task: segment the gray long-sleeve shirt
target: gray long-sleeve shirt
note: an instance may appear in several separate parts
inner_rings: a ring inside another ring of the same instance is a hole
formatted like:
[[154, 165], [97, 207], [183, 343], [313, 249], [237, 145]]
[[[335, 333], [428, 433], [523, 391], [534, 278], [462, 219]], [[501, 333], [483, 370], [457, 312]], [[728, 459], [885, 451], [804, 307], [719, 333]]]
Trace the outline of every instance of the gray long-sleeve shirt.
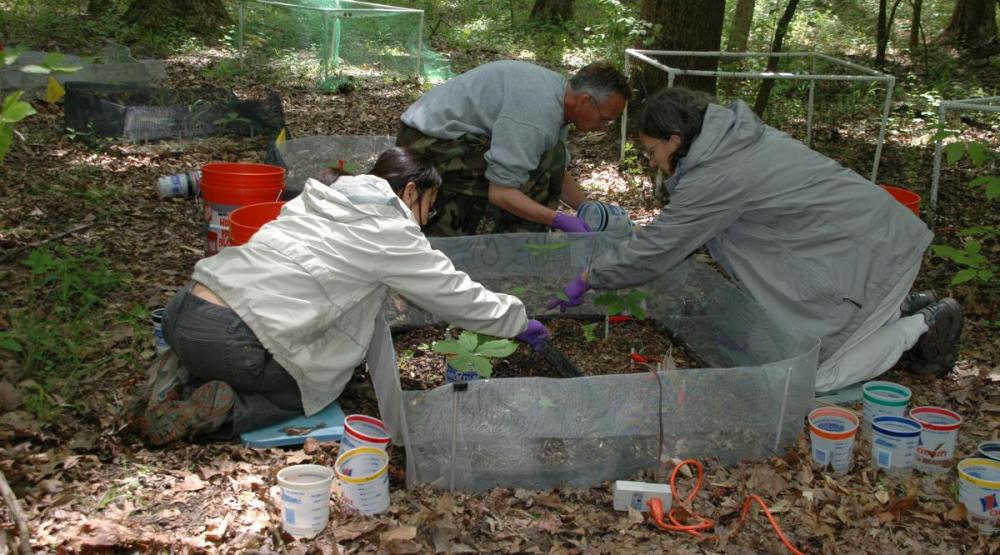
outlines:
[[828, 358], [861, 325], [907, 270], [920, 263], [933, 235], [922, 222], [886, 192], [861, 176], [761, 122], [745, 103], [738, 101], [728, 107], [709, 105], [701, 132], [666, 184], [671, 199], [652, 223], [643, 227], [617, 251], [596, 259], [590, 270], [590, 282], [596, 289], [614, 289], [646, 283], [673, 268], [696, 249], [706, 244], [713, 258], [780, 323], [818, 336], [822, 340], [820, 362]]
[[567, 80], [560, 74], [527, 62], [515, 61], [498, 61], [482, 65], [435, 87], [407, 109], [401, 117], [402, 122], [430, 136], [445, 139], [456, 139], [468, 134], [491, 137], [490, 149], [484, 157], [487, 163], [486, 178], [496, 185], [518, 187], [527, 181], [529, 173], [537, 167], [544, 153], [555, 146], [561, 138], [561, 130], [565, 123], [564, 97]]

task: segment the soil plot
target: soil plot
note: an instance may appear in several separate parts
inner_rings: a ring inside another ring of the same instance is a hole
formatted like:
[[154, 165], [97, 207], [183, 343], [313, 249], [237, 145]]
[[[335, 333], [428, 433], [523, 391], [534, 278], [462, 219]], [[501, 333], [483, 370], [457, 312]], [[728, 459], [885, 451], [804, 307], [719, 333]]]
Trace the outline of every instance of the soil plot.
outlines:
[[[629, 320], [612, 326], [608, 337], [604, 338], [604, 319], [589, 321], [571, 318], [558, 318], [544, 321], [550, 332], [550, 340], [555, 349], [567, 357], [585, 375], [619, 374], [648, 371], [646, 366], [634, 363], [631, 356], [633, 352], [654, 362], [670, 355], [678, 368], [695, 368], [703, 366], [693, 355], [650, 321]], [[400, 369], [402, 388], [408, 390], [428, 390], [444, 384], [446, 356], [432, 351], [431, 347], [434, 341], [445, 339], [448, 332], [453, 337], [457, 335], [456, 330], [447, 331], [445, 325], [413, 329], [394, 334], [394, 342]], [[518, 343], [517, 351], [505, 358], [494, 360], [492, 378], [527, 377], [567, 377], [567, 372], [551, 354], [535, 353], [527, 345]]]

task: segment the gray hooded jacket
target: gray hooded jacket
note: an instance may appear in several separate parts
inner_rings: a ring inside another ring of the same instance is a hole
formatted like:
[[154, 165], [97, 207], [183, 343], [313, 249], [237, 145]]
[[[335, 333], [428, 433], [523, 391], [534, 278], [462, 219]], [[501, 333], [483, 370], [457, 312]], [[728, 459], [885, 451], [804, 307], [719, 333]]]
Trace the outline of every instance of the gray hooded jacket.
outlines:
[[881, 188], [785, 134], [762, 123], [744, 102], [738, 101], [727, 107], [709, 104], [702, 130], [665, 184], [671, 199], [654, 221], [642, 228], [622, 247], [595, 260], [588, 281], [597, 289], [616, 289], [645, 283], [672, 269], [704, 244], [715, 260], [780, 323], [821, 338], [820, 363], [833, 354], [866, 319], [907, 270], [919, 264], [933, 233], [912, 213]]

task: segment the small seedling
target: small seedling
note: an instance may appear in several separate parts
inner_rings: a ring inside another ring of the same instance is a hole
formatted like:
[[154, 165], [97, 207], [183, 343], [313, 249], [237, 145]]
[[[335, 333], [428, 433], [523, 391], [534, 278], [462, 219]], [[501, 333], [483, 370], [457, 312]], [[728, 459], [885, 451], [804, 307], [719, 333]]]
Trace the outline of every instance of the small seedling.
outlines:
[[457, 339], [450, 339], [433, 342], [432, 351], [447, 355], [451, 366], [461, 372], [476, 371], [483, 379], [492, 376], [493, 366], [493, 359], [504, 358], [510, 355], [517, 349], [513, 341], [506, 339], [497, 339], [470, 331], [464, 329]]
[[583, 325], [582, 330], [584, 338], [587, 342], [592, 342], [598, 339], [596, 331], [597, 321], [592, 323]]
[[605, 330], [605, 337], [608, 337], [610, 332], [610, 317], [622, 314], [627, 314], [632, 316], [638, 320], [644, 320], [646, 317], [646, 312], [642, 302], [649, 297], [649, 293], [644, 291], [633, 291], [623, 296], [610, 292], [602, 294], [595, 299], [593, 303], [606, 307]]

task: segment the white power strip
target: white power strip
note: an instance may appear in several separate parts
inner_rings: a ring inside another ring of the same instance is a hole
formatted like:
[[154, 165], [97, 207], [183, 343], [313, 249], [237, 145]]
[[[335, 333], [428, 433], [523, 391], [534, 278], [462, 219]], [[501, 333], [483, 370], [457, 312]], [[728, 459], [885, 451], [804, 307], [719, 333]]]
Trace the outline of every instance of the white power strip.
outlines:
[[649, 510], [647, 503], [650, 499], [657, 498], [662, 502], [664, 512], [670, 511], [672, 500], [670, 485], [664, 484], [617, 480], [612, 487], [614, 509], [618, 511], [626, 511], [631, 508], [644, 513]]

